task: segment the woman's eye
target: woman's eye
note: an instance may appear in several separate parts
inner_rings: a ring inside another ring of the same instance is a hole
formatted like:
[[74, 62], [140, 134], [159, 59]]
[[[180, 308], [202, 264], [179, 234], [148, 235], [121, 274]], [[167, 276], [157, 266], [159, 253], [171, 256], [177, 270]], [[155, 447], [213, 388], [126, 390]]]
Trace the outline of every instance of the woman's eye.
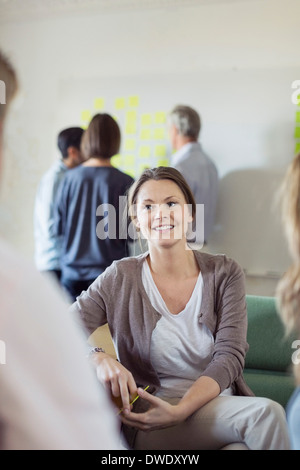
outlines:
[[176, 205], [176, 202], [172, 201], [171, 201], [167, 203], [169, 207], [172, 207]]
[[148, 205], [145, 205], [145, 209], [147, 210], [151, 210], [151, 206], [152, 207], [150, 204], [146, 204]]

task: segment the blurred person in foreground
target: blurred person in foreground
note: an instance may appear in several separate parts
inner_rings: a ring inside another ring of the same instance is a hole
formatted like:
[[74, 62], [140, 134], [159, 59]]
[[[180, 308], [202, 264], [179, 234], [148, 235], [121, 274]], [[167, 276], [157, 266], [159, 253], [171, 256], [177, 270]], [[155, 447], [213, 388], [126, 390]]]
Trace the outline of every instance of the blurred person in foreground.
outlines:
[[[294, 333], [299, 334], [300, 340], [300, 152], [294, 158], [289, 165], [284, 177], [281, 188], [282, 219], [290, 253], [292, 258], [292, 263], [278, 284], [276, 294], [278, 299], [279, 311], [286, 329], [287, 334]], [[287, 416], [292, 449], [295, 450], [300, 450], [300, 363], [299, 352], [291, 350], [291, 356], [293, 353], [294, 372], [296, 387], [287, 405]], [[291, 348], [297, 348], [299, 342], [295, 345], [291, 344]]]
[[[77, 450], [121, 449], [119, 431], [111, 405], [106, 394], [97, 382], [85, 356], [86, 346], [82, 337], [81, 328], [76, 326], [67, 315], [67, 303], [56, 290], [53, 281], [47, 280], [30, 264], [21, 258], [4, 240], [0, 240], [0, 428], [0, 450]], [[0, 165], [2, 155], [3, 127], [8, 105], [18, 89], [16, 71], [0, 50], [0, 76], [1, 84], [5, 83], [5, 103], [0, 103]]]

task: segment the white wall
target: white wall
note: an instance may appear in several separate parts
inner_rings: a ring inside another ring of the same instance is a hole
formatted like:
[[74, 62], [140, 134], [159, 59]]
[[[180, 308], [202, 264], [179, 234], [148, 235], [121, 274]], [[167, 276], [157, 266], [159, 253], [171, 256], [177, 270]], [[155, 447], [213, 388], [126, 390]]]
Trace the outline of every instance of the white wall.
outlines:
[[[1, 16], [0, 23], [0, 45], [11, 57], [19, 73], [21, 92], [13, 107], [7, 126], [7, 145], [1, 196], [1, 233], [16, 245], [22, 252], [31, 257], [33, 253], [32, 212], [36, 187], [41, 175], [57, 156], [56, 141], [61, 83], [97, 78], [106, 80], [110, 77], [131, 77], [135, 80], [151, 75], [169, 77], [171, 82], [181, 75], [213, 74], [220, 88], [226, 95], [226, 88], [222, 82], [222, 76], [231, 74], [235, 71], [241, 76], [272, 77], [286, 89], [280, 93], [280, 103], [276, 109], [276, 126], [271, 129], [261, 128], [261, 135], [255, 134], [259, 141], [249, 143], [253, 148], [254, 167], [274, 167], [281, 171], [293, 155], [294, 109], [290, 99], [290, 78], [300, 79], [299, 26], [300, 1], [296, 0], [252, 0], [194, 5], [177, 2], [175, 8], [149, 8], [136, 7], [129, 10], [81, 11], [79, 16], [74, 9], [68, 14], [57, 11], [48, 16], [24, 14], [23, 18]], [[203, 137], [206, 150], [213, 155], [225, 179], [230, 164], [230, 172], [244, 169], [239, 156], [243, 151], [237, 144], [240, 132], [244, 133], [243, 140], [247, 143], [247, 127], [239, 126], [233, 146], [232, 159], [224, 166], [227, 156], [225, 142], [215, 148], [208, 126], [213, 119], [207, 113]], [[230, 234], [219, 230], [224, 222], [219, 212], [220, 223], [210, 250], [227, 252], [242, 262], [241, 245], [237, 236], [230, 242]], [[274, 283], [267, 279], [249, 278], [248, 290], [268, 294], [273, 292]], [[282, 242], [281, 262], [283, 271], [289, 260]], [[259, 248], [260, 238], [247, 242], [255, 254], [255, 247]], [[258, 123], [264, 114], [263, 106], [257, 109]], [[239, 99], [244, 98], [241, 85]], [[275, 88], [274, 102], [278, 99]], [[182, 101], [179, 95], [174, 101]], [[251, 126], [248, 126], [252, 141]], [[258, 158], [255, 149], [259, 149]], [[266, 82], [266, 93], [269, 88]]]

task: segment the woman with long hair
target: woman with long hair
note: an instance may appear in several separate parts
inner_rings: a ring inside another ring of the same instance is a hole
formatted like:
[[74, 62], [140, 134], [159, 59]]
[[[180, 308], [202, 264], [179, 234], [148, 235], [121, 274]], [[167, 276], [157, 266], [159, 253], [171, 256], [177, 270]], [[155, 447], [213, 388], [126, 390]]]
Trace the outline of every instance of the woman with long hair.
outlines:
[[[300, 152], [294, 158], [289, 165], [285, 174], [280, 191], [282, 221], [287, 241], [290, 254], [292, 258], [292, 263], [278, 284], [276, 294], [278, 299], [279, 311], [286, 329], [286, 333], [298, 333], [300, 339]], [[295, 381], [297, 386], [288, 404], [287, 413], [289, 427], [291, 440], [291, 444], [294, 449], [300, 450], [300, 358], [295, 357], [294, 366], [294, 371]]]

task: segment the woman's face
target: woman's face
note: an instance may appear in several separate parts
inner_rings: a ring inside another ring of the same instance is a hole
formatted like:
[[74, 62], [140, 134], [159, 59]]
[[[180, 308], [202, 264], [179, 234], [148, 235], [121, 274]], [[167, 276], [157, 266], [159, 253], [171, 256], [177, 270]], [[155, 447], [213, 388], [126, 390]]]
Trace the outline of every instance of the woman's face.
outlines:
[[188, 228], [188, 224], [193, 220], [183, 193], [177, 184], [170, 180], [165, 179], [163, 180], [149, 180], [142, 185], [138, 193], [137, 200], [137, 220], [136, 225], [141, 230], [142, 236], [148, 240], [148, 242], [163, 245], [172, 245], [179, 240], [186, 240], [186, 235]]

